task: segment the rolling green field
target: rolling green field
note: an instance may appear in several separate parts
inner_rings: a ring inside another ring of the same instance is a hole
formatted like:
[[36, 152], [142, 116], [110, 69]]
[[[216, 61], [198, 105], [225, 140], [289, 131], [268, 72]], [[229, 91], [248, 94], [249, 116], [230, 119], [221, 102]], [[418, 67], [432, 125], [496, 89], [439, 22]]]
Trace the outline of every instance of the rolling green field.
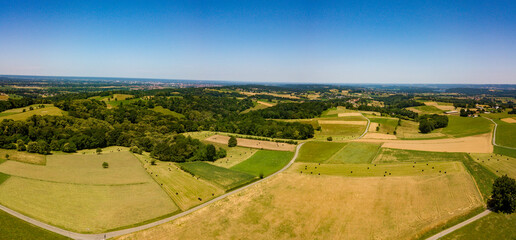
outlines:
[[426, 134], [420, 133], [419, 128], [418, 130], [419, 123], [413, 121], [403, 120], [401, 122], [401, 126], [398, 126], [396, 136], [401, 139], [408, 139], [406, 140], [415, 139], [431, 139], [444, 138], [447, 136], [442, 133], [441, 134], [442, 129], [436, 129], [431, 132]]
[[[136, 224], [163, 216], [178, 211], [178, 207], [145, 171], [138, 160], [128, 152], [109, 153], [84, 155], [71, 154], [53, 155], [49, 156], [46, 166], [30, 164], [13, 161], [8, 161], [0, 165], [0, 172], [7, 173], [12, 176], [0, 185], [0, 203], [5, 206], [41, 221], [66, 229], [79, 232], [99, 232]], [[102, 168], [102, 162], [109, 162], [109, 168]]]
[[492, 213], [453, 232], [441, 238], [441, 239], [446, 240], [454, 240], [491, 239], [516, 239], [516, 213], [514, 213], [509, 215], [505, 214]]
[[298, 162], [316, 162], [320, 163], [325, 161], [336, 153], [343, 147], [348, 143], [321, 142], [306, 142], [301, 148], [298, 156], [296, 160]]
[[[35, 105], [33, 105], [21, 108], [11, 109], [5, 111], [1, 113], [0, 114], [0, 122], [4, 119], [21, 120], [25, 120], [30, 117], [34, 115], [44, 115], [61, 116], [66, 114], [66, 112], [56, 107], [51, 104], [43, 104], [46, 106], [43, 108], [38, 108], [39, 104]], [[28, 109], [31, 107], [35, 108], [32, 110]], [[22, 112], [25, 108], [26, 112]]]
[[381, 144], [365, 143], [354, 142], [350, 142], [336, 153], [323, 163], [370, 163], [374, 158], [378, 152]]
[[478, 163], [484, 166], [492, 172], [499, 176], [507, 174], [510, 178], [516, 178], [516, 158], [509, 157], [491, 153], [492, 154], [472, 153], [469, 155]]
[[146, 152], [144, 155], [134, 154], [141, 162], [147, 171], [161, 187], [174, 201], [183, 211], [212, 199], [224, 193], [225, 190], [205, 180], [194, 177], [190, 174], [183, 171], [174, 163], [157, 161], [155, 166], [150, 164], [151, 159]]
[[250, 174], [236, 171], [216, 166], [208, 163], [202, 162], [187, 162], [178, 164], [184, 170], [194, 175], [216, 184], [226, 190], [229, 190], [253, 181], [256, 177]]
[[156, 112], [163, 113], [161, 114], [169, 115], [173, 116], [177, 118], [185, 118], [185, 116], [184, 115], [170, 110], [162, 107], [163, 106], [155, 106], [157, 107], [150, 109]]
[[385, 148], [382, 148], [376, 159], [372, 163], [384, 163], [407, 162], [418, 162], [441, 161], [462, 161], [467, 158], [466, 153], [453, 153], [420, 151]]
[[261, 176], [259, 175], [267, 176], [279, 170], [285, 166], [292, 158], [294, 154], [293, 152], [279, 151], [264, 150], [260, 150], [257, 152], [248, 159], [230, 168], [230, 169], [251, 174], [255, 176]]
[[393, 134], [398, 124], [398, 119], [396, 118], [387, 118], [371, 117], [373, 118], [369, 118], [371, 122], [375, 122], [380, 124], [379, 129], [379, 133]]
[[512, 149], [496, 146], [494, 146], [494, 148], [493, 152], [499, 154], [516, 158], [516, 149]]
[[488, 120], [484, 118], [478, 117], [474, 118], [468, 117], [453, 116], [449, 116], [449, 122], [448, 126], [442, 129], [442, 133], [452, 137], [463, 137], [481, 134], [488, 133], [492, 131], [493, 124]]
[[516, 148], [516, 142], [514, 138], [516, 135], [516, 123], [508, 123], [498, 120], [494, 120], [498, 125], [497, 129], [496, 138], [496, 142], [498, 145]]
[[419, 113], [419, 115], [428, 114], [442, 114], [444, 111], [434, 106], [432, 106], [422, 105], [424, 106], [410, 107], [406, 109], [411, 110]]
[[32, 240], [34, 239], [45, 240], [52, 240], [71, 239], [63, 236], [38, 227], [26, 222], [0, 210], [0, 239]]
[[321, 130], [320, 134], [317, 134], [319, 138], [326, 139], [326, 137], [331, 136], [336, 140], [340, 138], [346, 139], [355, 138], [361, 135], [364, 131], [366, 126], [364, 125], [339, 124], [318, 124], [321, 126]]
[[352, 177], [380, 177], [419, 176], [454, 173], [464, 171], [461, 162], [433, 162], [431, 163], [421, 163], [411, 164], [407, 163], [389, 164], [329, 164], [307, 163], [295, 163], [289, 171], [303, 174], [316, 175], [328, 175]]

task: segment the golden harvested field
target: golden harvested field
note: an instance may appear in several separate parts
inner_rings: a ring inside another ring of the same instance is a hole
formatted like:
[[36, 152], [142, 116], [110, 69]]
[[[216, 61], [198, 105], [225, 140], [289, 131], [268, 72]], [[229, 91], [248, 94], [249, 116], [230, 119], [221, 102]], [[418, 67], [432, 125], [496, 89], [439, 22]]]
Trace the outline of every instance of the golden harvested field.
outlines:
[[[46, 166], [23, 163], [15, 161], [8, 161], [0, 166], [0, 172], [6, 173], [10, 175], [38, 180], [67, 183], [100, 185], [107, 184], [113, 185], [124, 184], [131, 184], [147, 182], [151, 180], [135, 157], [130, 152], [116, 152], [112, 153], [81, 155], [64, 155], [48, 155]], [[108, 162], [110, 167], [106, 169], [102, 168], [102, 162]]]
[[338, 117], [342, 117], [355, 116], [362, 116], [362, 114], [357, 112], [349, 112], [345, 113], [338, 113]]
[[[110, 153], [85, 155], [69, 154], [54, 155], [48, 156], [47, 166], [43, 166], [10, 161], [5, 162], [0, 165], [0, 172], [12, 175], [9, 179], [0, 185], [0, 203], [8, 207], [44, 222], [78, 232], [100, 232], [115, 228], [136, 224], [178, 211], [178, 207], [146, 172], [137, 159], [130, 152], [116, 152]], [[102, 168], [102, 162], [109, 162], [109, 168]]]
[[45, 165], [46, 161], [46, 155], [39, 154], [33, 153], [29, 153], [25, 151], [19, 151], [7, 149], [0, 149], [0, 158], [5, 158], [5, 154], [9, 154], [9, 160], [33, 164], [44, 165]]
[[[268, 141], [255, 140], [251, 139], [237, 138], [237, 145], [243, 147], [272, 150], [283, 151], [294, 151], [296, 146], [296, 145], [284, 143], [280, 143]], [[205, 139], [205, 141], [217, 143], [222, 144], [226, 144], [227, 146], [228, 140], [231, 138], [228, 136], [218, 135], [214, 135]]]
[[364, 139], [396, 139], [398, 138], [394, 135], [381, 133], [368, 132], [363, 138]]
[[516, 119], [514, 118], [504, 118], [500, 120], [508, 123], [516, 123]]
[[377, 127], [379, 126], [379, 123], [373, 122], [371, 122], [369, 127], [368, 131], [373, 132], [375, 132]]
[[483, 134], [479, 135], [461, 138], [447, 139], [416, 140], [386, 140], [364, 139], [360, 139], [355, 141], [368, 142], [374, 142], [383, 141], [384, 143], [383, 147], [388, 148], [402, 149], [426, 151], [445, 152], [457, 152], [480, 153], [490, 153], [493, 151], [493, 147], [491, 143], [491, 134]]
[[17, 177], [11, 177], [0, 186], [0, 203], [5, 206], [47, 223], [74, 231], [83, 232], [100, 232], [115, 228], [134, 224], [162, 216], [179, 210], [169, 197], [159, 187], [154, 181], [141, 184], [113, 185], [82, 185], [66, 183], [58, 183], [28, 179]]
[[455, 110], [455, 106], [454, 108], [453, 104], [442, 103], [434, 102], [424, 102], [425, 105], [429, 106], [433, 106], [441, 110], [446, 111], [450, 111]]
[[361, 178], [351, 178], [336, 176], [323, 176], [303, 175], [295, 173], [284, 173], [177, 220], [146, 230], [120, 237], [117, 239], [294, 239], [412, 239], [418, 234], [482, 205], [481, 199], [471, 177], [464, 172], [445, 175], [382, 178], [377, 177]]

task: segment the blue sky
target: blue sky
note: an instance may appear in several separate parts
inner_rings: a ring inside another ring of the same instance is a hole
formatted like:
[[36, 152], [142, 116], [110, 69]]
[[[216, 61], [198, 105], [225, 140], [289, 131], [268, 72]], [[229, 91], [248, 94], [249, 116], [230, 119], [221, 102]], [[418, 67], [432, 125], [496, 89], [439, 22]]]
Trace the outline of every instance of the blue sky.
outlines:
[[516, 83], [516, 1], [264, 1], [44, 1], [0, 0], [0, 74], [116, 77], [253, 81], [272, 82], [343, 83]]

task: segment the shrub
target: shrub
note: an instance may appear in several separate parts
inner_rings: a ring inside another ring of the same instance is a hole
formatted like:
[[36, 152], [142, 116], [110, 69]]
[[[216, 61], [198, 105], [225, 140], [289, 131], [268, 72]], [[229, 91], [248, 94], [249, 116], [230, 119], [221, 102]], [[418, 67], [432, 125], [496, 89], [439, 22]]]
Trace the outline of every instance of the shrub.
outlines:
[[327, 141], [332, 141], [333, 139], [331, 136], [329, 137], [327, 137]]
[[228, 147], [233, 147], [237, 146], [237, 139], [233, 136], [232, 135], [228, 141]]
[[69, 153], [76, 152], [77, 150], [77, 149], [76, 145], [72, 142], [68, 143], [65, 143], [62, 148], [62, 151], [65, 152]]
[[108, 168], [109, 166], [110, 165], [106, 162], [103, 162], [102, 167], [104, 168]]
[[97, 154], [99, 154], [103, 151], [102, 150], [101, 148], [97, 148], [96, 151]]

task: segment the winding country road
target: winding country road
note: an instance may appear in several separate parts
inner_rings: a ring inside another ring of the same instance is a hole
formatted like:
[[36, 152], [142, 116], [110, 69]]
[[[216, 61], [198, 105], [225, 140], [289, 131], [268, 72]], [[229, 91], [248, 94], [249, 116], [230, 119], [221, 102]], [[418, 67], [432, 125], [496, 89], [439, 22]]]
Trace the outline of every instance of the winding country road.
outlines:
[[182, 217], [207, 206], [215, 202], [225, 198], [264, 181], [288, 169], [294, 162], [298, 155], [300, 148], [305, 143], [301, 143], [296, 148], [295, 154], [289, 163], [281, 169], [267, 177], [240, 188], [224, 194], [220, 196], [193, 208], [170, 217], [140, 226], [111, 232], [94, 234], [83, 234], [65, 230], [42, 222], [29, 217], [15, 211], [4, 206], [0, 205], [0, 209], [16, 217], [39, 227], [50, 231], [73, 239], [88, 240], [100, 240], [119, 236], [147, 229], [176, 219]]
[[498, 125], [495, 121], [490, 118], [489, 118], [482, 116], [484, 118], [489, 120], [493, 123], [495, 124], [495, 129], [494, 127], [493, 133], [492, 144], [495, 146], [511, 149], [512, 149], [516, 150], [516, 148], [504, 146], [496, 144], [496, 134]]
[[365, 130], [364, 133], [357, 138], [355, 139], [360, 139], [365, 136], [368, 132], [368, 130], [370, 126], [370, 119], [366, 117], [363, 113], [361, 113], [362, 115], [367, 121], [368, 122]]

